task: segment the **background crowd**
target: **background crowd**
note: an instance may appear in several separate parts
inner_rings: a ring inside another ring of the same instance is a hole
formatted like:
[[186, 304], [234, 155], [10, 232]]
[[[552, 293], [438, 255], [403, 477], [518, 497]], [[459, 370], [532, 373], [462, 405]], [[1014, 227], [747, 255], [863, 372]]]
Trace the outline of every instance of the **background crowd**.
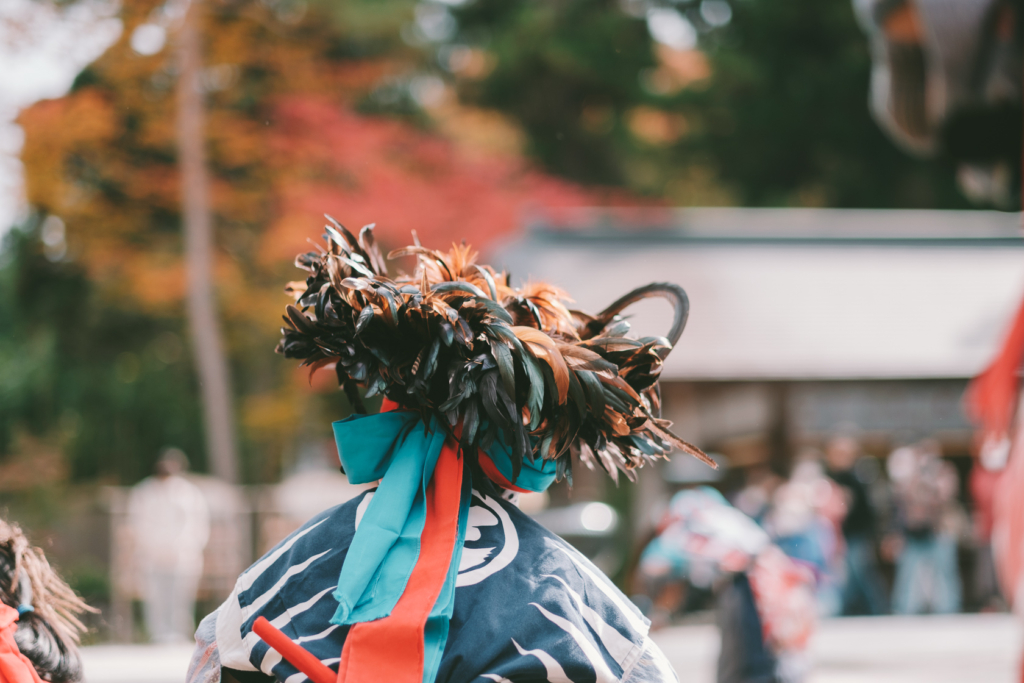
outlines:
[[768, 680], [803, 681], [811, 666], [807, 648], [819, 618], [849, 615], [883, 615], [953, 614], [966, 608], [986, 611], [1004, 608], [996, 586], [991, 544], [991, 494], [985, 490], [989, 470], [979, 462], [969, 475], [972, 506], [966, 506], [959, 474], [936, 439], [925, 439], [898, 447], [883, 460], [863, 452], [854, 429], [834, 434], [822, 449], [806, 448], [798, 453], [786, 478], [762, 464], [744, 471], [745, 484], [726, 498], [707, 482], [691, 481], [675, 493], [658, 523], [654, 537], [642, 550], [634, 579], [635, 600], [647, 609], [654, 628], [663, 628], [686, 612], [715, 606], [722, 643], [718, 661], [718, 683]]
[[[854, 431], [833, 435], [821, 450], [806, 447], [797, 454], [791, 472], [784, 477], [762, 464], [745, 469], [743, 486], [727, 495], [732, 505], [758, 524], [776, 546], [813, 576], [819, 616], [948, 613], [1004, 609], [996, 584], [991, 555], [991, 492], [986, 488], [990, 470], [977, 461], [964, 482], [954, 463], [944, 458], [938, 440], [925, 439], [896, 448], [883, 459], [863, 452]], [[676, 504], [672, 503], [658, 527], [662, 530], [671, 526]], [[686, 498], [687, 486], [676, 496]]]

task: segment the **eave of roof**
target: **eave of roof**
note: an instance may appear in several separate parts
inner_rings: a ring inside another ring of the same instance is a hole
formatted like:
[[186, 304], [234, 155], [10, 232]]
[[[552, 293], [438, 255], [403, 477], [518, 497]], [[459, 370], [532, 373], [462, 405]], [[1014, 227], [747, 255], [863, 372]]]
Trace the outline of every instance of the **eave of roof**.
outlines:
[[[550, 281], [566, 288], [584, 310], [598, 310], [627, 289], [658, 280], [677, 281], [689, 291], [692, 307], [689, 327], [665, 367], [664, 379], [715, 381], [753, 379], [783, 380], [968, 378], [982, 369], [1000, 343], [1007, 321], [1024, 293], [1024, 244], [1017, 215], [992, 212], [872, 211], [777, 209], [691, 209], [675, 213], [683, 221], [675, 226], [640, 221], [617, 228], [607, 219], [584, 231], [579, 215], [553, 226], [536, 224], [520, 241], [504, 245], [494, 260], [519, 276]], [[660, 334], [665, 310], [646, 302], [630, 312], [640, 334]]]
[[651, 243], [805, 243], [952, 244], [987, 244], [993, 246], [1024, 244], [1021, 214], [993, 211], [779, 208], [699, 207], [676, 208], [648, 207], [580, 207], [533, 214], [526, 219], [527, 233], [539, 241], [615, 242], [640, 240]]

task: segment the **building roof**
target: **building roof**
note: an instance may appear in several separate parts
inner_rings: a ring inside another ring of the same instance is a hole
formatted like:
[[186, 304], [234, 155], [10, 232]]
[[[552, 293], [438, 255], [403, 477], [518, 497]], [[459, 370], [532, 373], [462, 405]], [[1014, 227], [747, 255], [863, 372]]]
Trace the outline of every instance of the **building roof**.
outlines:
[[[496, 249], [492, 261], [509, 269], [515, 280], [542, 279], [564, 287], [584, 310], [596, 312], [633, 287], [656, 281], [674, 281], [686, 288], [692, 302], [689, 323], [677, 349], [669, 356], [663, 377], [670, 380], [966, 378], [977, 374], [993, 355], [1024, 292], [1024, 244], [1019, 215], [984, 211], [948, 211], [704, 208], [680, 210], [582, 210], [533, 220], [523, 236]], [[657, 299], [631, 308], [635, 330], [642, 336], [666, 332], [668, 307]]]

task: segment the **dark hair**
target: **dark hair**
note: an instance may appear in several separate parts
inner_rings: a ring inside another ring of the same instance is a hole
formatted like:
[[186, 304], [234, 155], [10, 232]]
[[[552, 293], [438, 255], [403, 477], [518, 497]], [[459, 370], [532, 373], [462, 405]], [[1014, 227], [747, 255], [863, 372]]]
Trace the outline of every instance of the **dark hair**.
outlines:
[[82, 667], [78, 651], [60, 638], [49, 624], [35, 613], [30, 611], [21, 615], [15, 635], [15, 640], [19, 649], [32, 663], [40, 677], [53, 683], [76, 683], [82, 679]]
[[[21, 653], [28, 658], [41, 678], [52, 683], [76, 683], [82, 679], [82, 667], [78, 651], [74, 643], [61, 635], [39, 612], [29, 610], [20, 615], [15, 636], [15, 641]], [[24, 571], [19, 571], [16, 561], [15, 549], [9, 544], [0, 543], [0, 600], [9, 607], [17, 608], [24, 604], [24, 600], [32, 600], [32, 590], [28, 587], [30, 583]]]

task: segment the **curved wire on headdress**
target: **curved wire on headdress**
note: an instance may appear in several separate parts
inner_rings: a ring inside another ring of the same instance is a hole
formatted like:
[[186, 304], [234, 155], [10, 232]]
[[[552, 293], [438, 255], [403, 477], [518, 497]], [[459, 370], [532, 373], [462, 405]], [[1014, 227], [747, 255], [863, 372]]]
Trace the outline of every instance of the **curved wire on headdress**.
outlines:
[[684, 289], [679, 285], [672, 283], [651, 283], [651, 284], [635, 289], [619, 298], [598, 315], [595, 321], [600, 324], [594, 330], [602, 329], [616, 316], [632, 304], [652, 296], [661, 296], [673, 304], [674, 314], [673, 324], [666, 337], [671, 348], [675, 346], [682, 334], [688, 319], [689, 309], [689, 299]]
[[[571, 476], [571, 459], [575, 454], [591, 467], [595, 461], [616, 479], [620, 469], [632, 479], [634, 469], [676, 447], [715, 467], [705, 453], [669, 432], [670, 422], [661, 419], [658, 381], [664, 361], [685, 327], [688, 310], [687, 294], [676, 284], [656, 283], [631, 291], [596, 316], [566, 308], [567, 294], [544, 282], [512, 288], [508, 275], [475, 263], [476, 255], [467, 245], [454, 245], [447, 254], [417, 245], [391, 252], [388, 257], [416, 256], [416, 273], [391, 279], [369, 225], [357, 237], [328, 216], [324, 248], [297, 256], [296, 265], [308, 272], [307, 281], [288, 284], [297, 305], [288, 306], [277, 351], [315, 369], [332, 365], [355, 410], [363, 412], [358, 386], [367, 387], [367, 396], [382, 393], [398, 403], [452, 427], [461, 423], [460, 446], [469, 453], [502, 440], [511, 450], [514, 481], [525, 459], [556, 460], [559, 476]], [[667, 337], [635, 337], [619, 314], [631, 304], [654, 295], [669, 299], [676, 312]]]

